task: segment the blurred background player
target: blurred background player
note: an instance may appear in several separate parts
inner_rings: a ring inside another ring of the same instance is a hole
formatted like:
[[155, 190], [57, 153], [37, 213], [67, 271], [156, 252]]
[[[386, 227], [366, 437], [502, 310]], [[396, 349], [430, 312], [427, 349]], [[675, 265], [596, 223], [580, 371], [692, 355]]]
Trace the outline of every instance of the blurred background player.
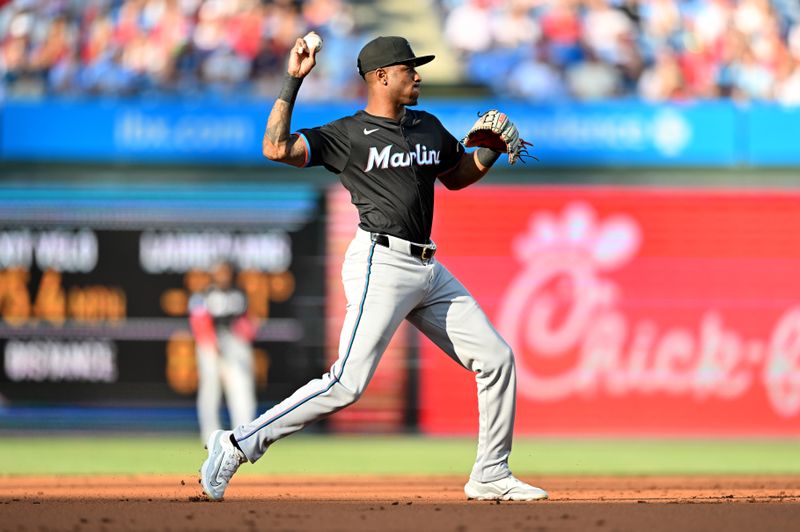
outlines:
[[197, 410], [201, 436], [204, 442], [212, 432], [221, 428], [220, 410], [223, 388], [232, 425], [236, 426], [251, 421], [256, 411], [253, 353], [251, 344], [255, 330], [255, 324], [247, 315], [247, 299], [243, 291], [233, 285], [233, 267], [227, 261], [216, 265], [211, 271], [211, 283], [204, 291], [193, 294], [189, 302], [190, 322], [196, 345], [198, 376]]

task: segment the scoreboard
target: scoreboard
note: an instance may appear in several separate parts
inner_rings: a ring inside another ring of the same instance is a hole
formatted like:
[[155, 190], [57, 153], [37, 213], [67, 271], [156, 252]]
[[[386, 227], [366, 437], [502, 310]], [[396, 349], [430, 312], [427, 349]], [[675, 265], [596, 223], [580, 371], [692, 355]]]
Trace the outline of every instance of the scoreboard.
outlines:
[[319, 192], [308, 186], [227, 184], [155, 185], [66, 185], [62, 183], [34, 185], [5, 183], [0, 186], [0, 399], [8, 405], [40, 406], [45, 405], [160, 406], [193, 404], [197, 383], [194, 346], [186, 315], [189, 295], [209, 284], [208, 268], [223, 259], [235, 264], [236, 283], [248, 296], [248, 314], [259, 322], [255, 343], [257, 388], [261, 402], [277, 401], [322, 369], [322, 318], [324, 251], [323, 203]]

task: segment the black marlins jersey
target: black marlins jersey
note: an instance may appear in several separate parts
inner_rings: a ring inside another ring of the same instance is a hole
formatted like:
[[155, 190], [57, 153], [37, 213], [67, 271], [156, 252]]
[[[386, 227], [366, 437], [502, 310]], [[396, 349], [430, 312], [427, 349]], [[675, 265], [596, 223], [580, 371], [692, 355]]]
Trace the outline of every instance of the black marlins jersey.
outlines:
[[431, 232], [434, 202], [434, 185], [437, 177], [453, 169], [464, 151], [463, 146], [447, 131], [436, 117], [426, 112], [407, 109], [400, 122], [387, 118], [374, 116], [362, 111], [316, 128], [298, 130], [306, 145], [308, 157], [306, 166], [322, 165], [339, 176], [358, 210], [361, 228], [369, 232], [384, 233], [418, 243], [428, 243]]

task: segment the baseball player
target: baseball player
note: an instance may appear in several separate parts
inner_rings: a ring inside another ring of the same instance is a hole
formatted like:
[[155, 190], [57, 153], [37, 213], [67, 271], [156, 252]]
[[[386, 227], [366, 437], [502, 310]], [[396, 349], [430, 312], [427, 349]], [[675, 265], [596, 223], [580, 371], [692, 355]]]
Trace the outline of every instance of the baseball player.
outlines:
[[201, 436], [204, 442], [221, 427], [219, 411], [224, 388], [232, 425], [237, 426], [249, 422], [256, 413], [256, 400], [252, 349], [251, 344], [255, 327], [246, 314], [247, 300], [244, 293], [232, 285], [233, 275], [232, 266], [225, 262], [216, 265], [211, 271], [212, 283], [206, 290], [193, 294], [189, 301], [190, 323], [195, 340], [198, 372], [197, 410]]
[[[308, 383], [256, 419], [229, 431], [216, 431], [207, 441], [208, 457], [200, 469], [202, 489], [211, 500], [221, 499], [231, 478], [242, 463], [258, 461], [272, 443], [356, 401], [364, 391], [392, 335], [406, 318], [454, 360], [475, 374], [480, 417], [477, 458], [464, 490], [469, 499], [535, 500], [548, 498], [545, 491], [514, 478], [508, 466], [515, 412], [515, 371], [512, 351], [462, 284], [435, 257], [437, 246], [430, 240], [434, 201], [434, 184], [438, 178], [448, 189], [461, 189], [482, 179], [501, 153], [484, 147], [468, 153], [432, 114], [410, 109], [419, 99], [421, 78], [416, 68], [433, 60], [434, 55], [415, 56], [407, 40], [400, 37], [380, 37], [366, 44], [358, 55], [358, 69], [368, 88], [367, 104], [363, 110], [320, 127], [290, 133], [291, 114], [300, 85], [316, 64], [316, 52], [300, 37], [289, 55], [288, 72], [281, 92], [270, 113], [263, 141], [263, 154], [270, 159], [299, 167], [322, 166], [338, 175], [359, 212], [360, 222], [346, 255], [341, 273], [348, 306], [340, 339], [339, 357], [328, 373]], [[518, 156], [524, 145], [512, 123], [501, 113], [492, 111], [498, 129], [509, 142], [509, 158]]]

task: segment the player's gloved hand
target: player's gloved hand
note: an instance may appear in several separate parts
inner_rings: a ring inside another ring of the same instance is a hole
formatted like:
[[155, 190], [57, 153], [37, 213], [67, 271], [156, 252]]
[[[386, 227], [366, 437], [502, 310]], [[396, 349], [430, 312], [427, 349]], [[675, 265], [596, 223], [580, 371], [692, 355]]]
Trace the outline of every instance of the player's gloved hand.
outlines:
[[288, 74], [296, 78], [304, 78], [312, 70], [316, 63], [315, 55], [317, 53], [315, 49], [310, 49], [304, 38], [298, 38], [295, 43], [290, 52], [287, 70]]
[[513, 164], [519, 159], [523, 160], [526, 155], [538, 159], [528, 153], [527, 146], [532, 146], [532, 144], [520, 138], [518, 130], [505, 113], [493, 109], [482, 114], [461, 142], [468, 147], [485, 147], [501, 153], [507, 153], [509, 164]]

